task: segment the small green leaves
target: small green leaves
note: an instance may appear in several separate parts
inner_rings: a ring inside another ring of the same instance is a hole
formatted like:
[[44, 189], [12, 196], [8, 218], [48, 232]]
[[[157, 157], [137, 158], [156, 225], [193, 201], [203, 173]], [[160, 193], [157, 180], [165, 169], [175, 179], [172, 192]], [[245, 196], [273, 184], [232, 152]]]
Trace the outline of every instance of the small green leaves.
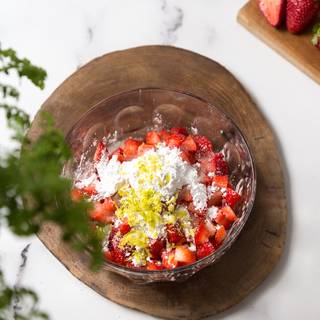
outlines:
[[10, 48], [4, 50], [0, 49], [0, 73], [4, 73], [8, 75], [10, 71], [16, 71], [19, 77], [21, 78], [25, 77], [29, 79], [32, 83], [41, 89], [44, 89], [44, 84], [47, 74], [45, 70], [39, 67], [33, 65], [28, 59], [24, 58], [22, 59], [18, 57], [15, 50]]
[[[36, 141], [32, 142], [27, 139], [25, 134], [30, 125], [29, 115], [21, 109], [15, 105], [20, 97], [18, 90], [14, 86], [0, 83], [0, 109], [4, 110], [8, 126], [14, 131], [13, 139], [19, 141], [19, 148], [8, 154], [0, 154], [0, 227], [2, 221], [6, 220], [9, 227], [13, 233], [23, 236], [31, 235], [39, 231], [45, 222], [54, 222], [60, 226], [63, 239], [77, 250], [89, 252], [91, 259], [91, 266], [96, 269], [103, 263], [103, 257], [101, 243], [101, 233], [105, 231], [96, 232], [91, 226], [88, 215], [88, 211], [91, 207], [90, 203], [84, 200], [78, 201], [72, 201], [70, 195], [72, 184], [71, 180], [61, 175], [64, 164], [71, 158], [72, 154], [61, 132], [54, 127], [54, 122], [50, 115], [43, 114], [43, 133]], [[38, 297], [33, 291], [23, 288], [11, 288], [6, 285], [0, 269], [0, 320], [6, 320], [14, 314], [14, 319], [25, 320], [48, 319], [48, 316], [37, 309]], [[13, 49], [0, 49], [0, 73], [8, 75], [14, 72], [21, 78], [27, 78], [36, 86], [43, 90], [47, 74], [42, 68], [32, 65], [28, 59], [18, 57]], [[14, 311], [13, 304], [17, 298], [22, 303], [29, 300], [29, 306], [23, 313], [20, 309]]]

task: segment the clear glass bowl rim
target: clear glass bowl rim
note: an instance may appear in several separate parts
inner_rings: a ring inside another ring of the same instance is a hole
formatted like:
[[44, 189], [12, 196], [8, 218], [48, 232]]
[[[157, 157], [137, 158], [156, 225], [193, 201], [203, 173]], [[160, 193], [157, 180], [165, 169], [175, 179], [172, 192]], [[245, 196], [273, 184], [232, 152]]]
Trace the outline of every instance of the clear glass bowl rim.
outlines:
[[214, 108], [228, 119], [232, 125], [238, 132], [243, 140], [248, 153], [252, 169], [252, 176], [253, 182], [251, 195], [247, 209], [241, 223], [232, 235], [232, 237], [226, 239], [218, 249], [209, 255], [191, 264], [185, 266], [181, 266], [174, 269], [154, 270], [141, 270], [119, 265], [110, 261], [104, 260], [103, 265], [107, 270], [111, 270], [119, 274], [125, 274], [126, 276], [139, 277], [156, 274], [160, 275], [173, 277], [185, 271], [194, 269], [198, 271], [203, 268], [216, 262], [232, 245], [239, 235], [247, 221], [252, 211], [256, 195], [257, 181], [257, 175], [255, 163], [247, 141], [242, 132], [230, 116], [223, 110], [202, 98], [190, 92], [168, 88], [152, 87], [140, 87], [133, 89], [119, 92], [103, 99], [96, 103], [85, 112], [76, 122], [71, 128], [66, 136], [67, 142], [69, 136], [73, 130], [77, 127], [78, 123], [85, 119], [87, 115], [102, 104], [126, 94], [132, 94], [141, 92], [142, 91], [154, 91], [171, 92], [177, 94], [188, 96], [189, 98], [196, 99], [205, 104], [210, 108]]

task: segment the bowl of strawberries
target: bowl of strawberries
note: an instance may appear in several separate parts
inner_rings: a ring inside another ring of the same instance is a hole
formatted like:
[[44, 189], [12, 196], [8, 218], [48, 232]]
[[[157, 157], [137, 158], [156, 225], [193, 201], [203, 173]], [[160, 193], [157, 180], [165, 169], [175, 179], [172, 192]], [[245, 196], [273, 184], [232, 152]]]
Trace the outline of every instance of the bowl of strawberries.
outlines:
[[117, 273], [137, 282], [174, 281], [186, 279], [205, 267], [214, 264], [230, 248], [245, 225], [253, 206], [256, 188], [256, 174], [252, 156], [244, 137], [234, 122], [223, 111], [200, 98], [187, 93], [157, 88], [144, 88], [122, 93], [105, 99], [89, 109], [73, 127], [67, 136], [67, 140], [74, 154], [73, 161], [66, 165], [65, 173], [75, 181], [72, 193], [74, 199], [81, 197], [93, 203], [93, 207], [88, 214], [93, 226], [101, 236], [105, 261], [103, 268]]

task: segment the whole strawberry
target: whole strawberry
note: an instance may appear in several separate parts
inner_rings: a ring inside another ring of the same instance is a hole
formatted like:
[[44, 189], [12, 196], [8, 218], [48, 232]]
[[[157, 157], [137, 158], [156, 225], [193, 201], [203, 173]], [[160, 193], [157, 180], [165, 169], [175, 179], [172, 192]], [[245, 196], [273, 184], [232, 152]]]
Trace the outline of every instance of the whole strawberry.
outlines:
[[317, 23], [313, 28], [313, 36], [311, 41], [313, 45], [317, 47], [319, 50], [320, 48], [320, 23]]
[[317, 0], [287, 0], [286, 15], [286, 23], [288, 31], [292, 33], [298, 33], [302, 31], [311, 24], [311, 23], [316, 16], [320, 7], [320, 2]]

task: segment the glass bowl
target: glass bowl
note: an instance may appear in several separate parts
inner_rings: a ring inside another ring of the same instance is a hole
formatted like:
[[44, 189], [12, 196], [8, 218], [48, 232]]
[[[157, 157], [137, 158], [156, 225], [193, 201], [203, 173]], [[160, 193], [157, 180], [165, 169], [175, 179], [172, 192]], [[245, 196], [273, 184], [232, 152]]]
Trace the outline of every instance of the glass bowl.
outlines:
[[136, 282], [143, 283], [162, 281], [179, 281], [187, 279], [203, 268], [213, 264], [228, 250], [236, 239], [246, 222], [249, 216], [254, 203], [256, 187], [256, 173], [251, 153], [247, 144], [239, 129], [231, 119], [222, 111], [200, 98], [188, 93], [184, 93], [170, 90], [154, 88], [145, 88], [121, 93], [103, 100], [88, 110], [72, 128], [66, 138], [74, 153], [73, 162], [68, 164], [64, 170], [67, 175], [74, 178], [77, 167], [87, 165], [80, 156], [85, 153], [90, 158], [94, 154], [96, 142], [106, 135], [108, 143], [120, 142], [129, 137], [137, 137], [144, 136], [146, 132], [152, 128], [158, 129], [176, 127], [185, 127], [198, 134], [205, 135], [214, 142], [214, 152], [223, 151], [228, 163], [231, 183], [236, 190], [241, 193], [242, 198], [236, 209], [236, 213], [239, 218], [231, 227], [222, 245], [210, 255], [189, 265], [170, 270], [157, 270], [153, 271], [132, 269], [114, 263], [110, 261], [105, 261], [103, 268], [126, 277]]

